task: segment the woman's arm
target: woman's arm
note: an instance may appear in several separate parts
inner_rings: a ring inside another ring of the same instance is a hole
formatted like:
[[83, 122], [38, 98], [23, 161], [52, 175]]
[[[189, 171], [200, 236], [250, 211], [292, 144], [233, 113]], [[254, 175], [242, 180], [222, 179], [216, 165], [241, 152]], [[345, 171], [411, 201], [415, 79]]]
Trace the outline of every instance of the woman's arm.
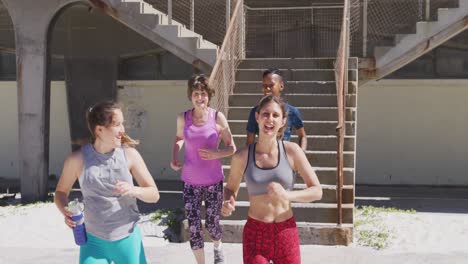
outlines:
[[65, 223], [70, 227], [74, 227], [76, 226], [75, 222], [70, 219], [72, 213], [66, 209], [68, 202], [68, 196], [75, 182], [83, 170], [83, 159], [81, 151], [72, 153], [65, 161], [63, 168], [62, 173], [57, 184], [54, 198], [54, 202], [57, 207], [61, 213], [65, 216]]
[[248, 148], [243, 148], [235, 153], [232, 157], [230, 168], [230, 173], [226, 184], [224, 190], [224, 199], [222, 211], [222, 216], [230, 216], [235, 209], [235, 199], [237, 195], [241, 181], [242, 181], [243, 173], [246, 165], [248, 152]]
[[217, 117], [217, 124], [220, 128], [220, 136], [225, 146], [225, 148], [218, 151], [220, 158], [225, 157], [231, 156], [232, 155], [236, 152], [236, 148], [230, 128], [228, 122], [226, 118], [222, 112], [218, 112]]
[[116, 193], [124, 196], [128, 195], [148, 203], [155, 203], [159, 200], [160, 196], [156, 185], [153, 178], [148, 170], [146, 165], [143, 159], [138, 151], [135, 148], [127, 147], [124, 150], [127, 157], [130, 172], [138, 184], [138, 186], [133, 186], [127, 182], [119, 181], [116, 185]]
[[302, 150], [305, 151], [307, 150], [307, 137], [304, 126], [303, 128], [296, 129], [296, 132], [298, 136], [298, 143]]
[[303, 190], [289, 191], [286, 192], [286, 196], [288, 200], [296, 202], [310, 202], [322, 199], [322, 189], [320, 183], [316, 174], [310, 164], [305, 154], [302, 150], [299, 145], [289, 142], [284, 142], [286, 152], [288, 156], [288, 159], [293, 166], [293, 167], [303, 179], [305, 184], [306, 184], [307, 188]]
[[184, 142], [183, 130], [185, 125], [185, 118], [184, 113], [182, 113], [178, 115], [177, 119], [177, 123], [176, 134], [173, 146], [172, 155], [172, 160], [170, 165], [173, 170], [177, 171], [181, 169], [182, 165], [179, 160], [179, 153], [183, 146]]
[[220, 137], [223, 142], [225, 147], [221, 149], [199, 149], [199, 154], [202, 159], [207, 160], [218, 159], [230, 156], [234, 154], [236, 150], [236, 147], [226, 118], [222, 112], [218, 112], [216, 121]]

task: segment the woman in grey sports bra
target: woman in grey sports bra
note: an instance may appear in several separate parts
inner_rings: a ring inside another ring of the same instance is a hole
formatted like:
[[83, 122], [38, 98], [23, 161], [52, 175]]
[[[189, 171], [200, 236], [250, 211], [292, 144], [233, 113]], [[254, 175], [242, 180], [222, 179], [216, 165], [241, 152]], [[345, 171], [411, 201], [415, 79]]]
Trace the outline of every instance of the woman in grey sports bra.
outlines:
[[[93, 143], [85, 145], [78, 151], [71, 154], [65, 161], [63, 171], [56, 188], [55, 197], [55, 204], [64, 216], [66, 225], [72, 228], [76, 226], [75, 222], [71, 220], [72, 213], [67, 210], [68, 196], [75, 181], [79, 181], [85, 207], [84, 219], [86, 227], [87, 243], [80, 246], [80, 263], [94, 263], [141, 264], [146, 262], [142, 241], [142, 237], [137, 225], [139, 215], [136, 198], [148, 203], [156, 203], [159, 199], [159, 193], [155, 183], [142, 158], [134, 146], [139, 143], [125, 134], [123, 115], [120, 106], [113, 102], [105, 102], [97, 104], [88, 110], [87, 115], [88, 126], [94, 139]], [[134, 186], [133, 179], [137, 182], [139, 186]]]
[[[232, 159], [229, 178], [224, 190], [224, 201], [222, 211], [223, 216], [230, 216], [235, 209], [235, 198], [244, 175], [249, 195], [250, 204], [247, 221], [243, 233], [243, 255], [244, 263], [268, 263], [272, 261], [276, 263], [300, 263], [299, 239], [298, 232], [292, 211], [291, 202], [310, 202], [321, 199], [322, 191], [319, 181], [316, 175], [301, 148], [294, 143], [277, 140], [277, 135], [286, 123], [287, 114], [285, 105], [280, 98], [269, 95], [262, 98], [257, 108], [256, 119], [259, 125], [259, 135], [258, 142], [236, 152]], [[302, 190], [293, 190], [295, 175], [294, 170], [303, 178], [307, 188]]]

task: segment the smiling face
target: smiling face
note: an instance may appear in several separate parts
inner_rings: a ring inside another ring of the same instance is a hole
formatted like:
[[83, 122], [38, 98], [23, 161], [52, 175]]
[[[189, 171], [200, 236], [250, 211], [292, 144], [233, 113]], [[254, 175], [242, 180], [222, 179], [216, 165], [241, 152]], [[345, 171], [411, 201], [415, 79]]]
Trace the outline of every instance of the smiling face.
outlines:
[[209, 102], [210, 98], [209, 97], [208, 92], [202, 89], [196, 89], [198, 90], [193, 90], [191, 96], [191, 101], [195, 109], [196, 108], [206, 108], [209, 106]]
[[210, 100], [213, 96], [215, 92], [208, 83], [208, 77], [202, 74], [198, 75], [193, 75], [188, 81], [187, 94], [188, 98], [192, 103], [195, 108], [203, 107], [208, 107]]
[[281, 93], [284, 88], [284, 84], [281, 78], [278, 74], [271, 73], [266, 75], [265, 76], [262, 81], [262, 91], [264, 95], [268, 95], [281, 96]]
[[122, 137], [125, 133], [125, 129], [123, 124], [124, 120], [122, 112], [120, 109], [114, 109], [113, 111], [112, 120], [110, 124], [106, 126], [96, 125], [95, 131], [96, 139], [109, 146], [116, 147], [120, 147], [122, 143]]
[[256, 118], [259, 128], [259, 134], [262, 134], [270, 136], [276, 136], [278, 132], [286, 123], [286, 116], [284, 110], [278, 102], [273, 101], [275, 100], [271, 100], [263, 105], [259, 110], [256, 114]]

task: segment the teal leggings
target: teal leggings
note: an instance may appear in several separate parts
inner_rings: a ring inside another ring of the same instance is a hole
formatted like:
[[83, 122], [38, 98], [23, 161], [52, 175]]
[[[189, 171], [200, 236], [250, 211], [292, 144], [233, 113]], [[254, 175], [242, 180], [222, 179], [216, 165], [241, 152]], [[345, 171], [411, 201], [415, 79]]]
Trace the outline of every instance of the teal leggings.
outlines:
[[133, 233], [128, 237], [115, 241], [109, 241], [98, 238], [88, 233], [87, 232], [88, 242], [80, 247], [80, 264], [108, 264], [112, 262], [116, 264], [147, 264], [143, 246], [141, 233], [138, 227], [135, 227]]

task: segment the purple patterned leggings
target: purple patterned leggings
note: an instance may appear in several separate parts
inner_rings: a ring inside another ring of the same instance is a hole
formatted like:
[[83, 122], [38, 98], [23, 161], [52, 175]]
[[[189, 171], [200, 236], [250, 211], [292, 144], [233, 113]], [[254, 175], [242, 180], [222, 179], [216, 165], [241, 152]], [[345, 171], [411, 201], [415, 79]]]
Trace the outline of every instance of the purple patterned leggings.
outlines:
[[211, 237], [215, 241], [220, 240], [222, 236], [222, 231], [219, 224], [220, 216], [220, 212], [222, 207], [223, 195], [223, 183], [221, 180], [220, 182], [212, 185], [204, 186], [195, 186], [184, 183], [183, 200], [184, 198], [186, 216], [188, 220], [190, 236], [190, 243], [192, 250], [204, 248], [203, 231], [201, 217], [201, 209], [202, 201], [205, 201], [206, 213], [206, 217], [205, 226]]

